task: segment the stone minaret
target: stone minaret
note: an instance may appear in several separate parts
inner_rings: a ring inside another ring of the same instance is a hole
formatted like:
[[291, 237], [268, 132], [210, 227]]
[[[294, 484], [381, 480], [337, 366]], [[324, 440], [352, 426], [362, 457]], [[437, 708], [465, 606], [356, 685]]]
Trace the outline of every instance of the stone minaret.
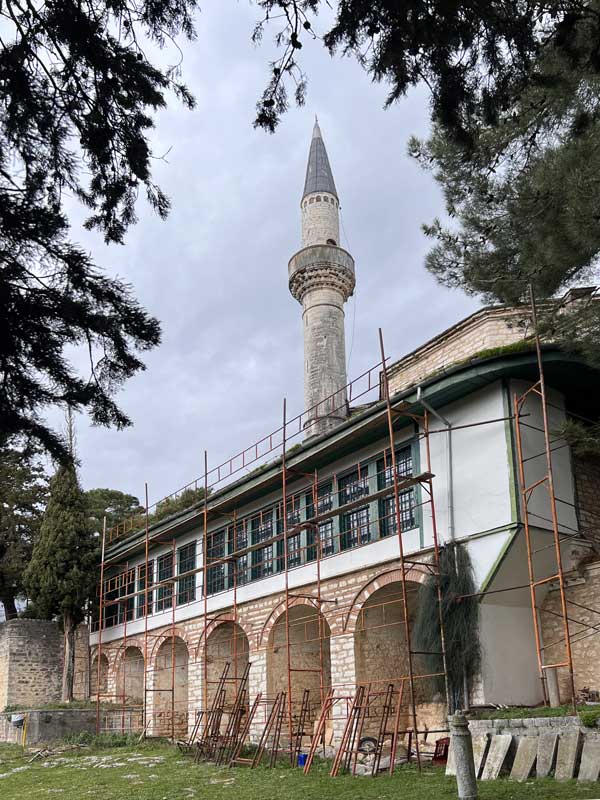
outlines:
[[331, 430], [348, 416], [348, 405], [344, 388], [347, 382], [346, 371], [344, 318], [344, 303], [352, 294], [355, 286], [354, 261], [350, 254], [339, 246], [339, 201], [327, 154], [317, 120], [313, 132], [301, 205], [302, 221], [302, 249], [293, 256], [289, 263], [289, 287], [292, 294], [302, 305], [304, 338], [304, 409], [316, 407], [307, 417], [304, 428], [307, 436], [315, 436]]

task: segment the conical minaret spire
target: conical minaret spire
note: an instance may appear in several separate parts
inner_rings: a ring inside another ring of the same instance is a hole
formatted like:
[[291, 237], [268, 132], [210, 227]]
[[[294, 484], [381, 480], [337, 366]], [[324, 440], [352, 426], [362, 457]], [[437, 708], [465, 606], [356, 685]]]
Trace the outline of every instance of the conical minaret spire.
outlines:
[[289, 284], [292, 295], [302, 304], [304, 340], [304, 391], [305, 409], [309, 411], [304, 425], [308, 437], [328, 432], [347, 417], [348, 410], [345, 387], [347, 383], [345, 351], [344, 304], [353, 292], [355, 284], [353, 258], [339, 246], [339, 200], [322, 134], [316, 119], [309, 152], [304, 189], [301, 202], [302, 218], [302, 248], [289, 262]]
[[315, 121], [309, 154], [307, 166], [303, 198], [315, 192], [328, 192], [337, 198], [337, 193], [327, 153], [318, 122], [316, 117]]

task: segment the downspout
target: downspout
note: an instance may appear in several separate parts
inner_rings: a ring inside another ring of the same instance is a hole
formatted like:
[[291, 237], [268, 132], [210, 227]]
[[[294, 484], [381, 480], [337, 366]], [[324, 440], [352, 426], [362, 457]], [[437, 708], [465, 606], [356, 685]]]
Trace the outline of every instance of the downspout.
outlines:
[[[435, 409], [424, 398], [422, 388], [419, 384], [417, 388], [417, 401], [435, 418], [446, 428], [447, 489], [448, 529], [448, 541], [453, 545], [455, 541], [455, 523], [454, 506], [453, 483], [453, 461], [452, 438], [452, 423]], [[463, 675], [463, 687], [464, 709], [470, 708], [470, 700], [469, 683], [465, 672]]]
[[452, 423], [432, 407], [424, 398], [421, 386], [417, 386], [417, 401], [441, 423], [445, 426], [447, 435], [446, 441], [447, 469], [447, 497], [448, 519], [448, 538], [450, 542], [454, 542], [455, 538], [454, 509], [453, 482], [452, 433]]

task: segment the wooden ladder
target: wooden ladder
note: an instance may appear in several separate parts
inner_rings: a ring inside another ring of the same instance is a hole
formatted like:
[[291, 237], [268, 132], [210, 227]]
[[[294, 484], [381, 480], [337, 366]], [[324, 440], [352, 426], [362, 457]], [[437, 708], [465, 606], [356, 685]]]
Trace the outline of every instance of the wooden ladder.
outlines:
[[334, 689], [330, 688], [321, 708], [316, 728], [313, 735], [306, 763], [303, 771], [306, 776], [309, 772], [317, 749], [320, 743], [324, 740], [326, 724], [335, 701]]
[[403, 700], [405, 683], [404, 677], [401, 682], [394, 723], [394, 727], [392, 733], [392, 737], [390, 755], [389, 775], [393, 775], [397, 750], [397, 747], [399, 739], [400, 717]]
[[228, 762], [234, 749], [240, 734], [242, 720], [245, 713], [248, 694], [248, 681], [251, 664], [248, 662], [245, 667], [243, 674], [238, 686], [236, 686], [236, 696], [229, 717], [225, 733], [219, 744], [215, 760], [217, 764]]
[[255, 698], [249, 713], [246, 717], [244, 727], [233, 748], [229, 763], [229, 767], [240, 765], [252, 765], [255, 758], [244, 758], [240, 756], [242, 749], [247, 737], [258, 707], [262, 698], [262, 693], [259, 692]]
[[[281, 708], [285, 709], [285, 703], [286, 693], [282, 692], [277, 695], [269, 713], [265, 726], [262, 732], [254, 758], [252, 759], [251, 768], [257, 767], [261, 762], [268, 743], [268, 737], [274, 729], [277, 719], [281, 712]], [[275, 736], [273, 736], [273, 740], [271, 748], [272, 753], [275, 749]]]
[[388, 722], [391, 714], [393, 699], [394, 687], [393, 683], [389, 683], [385, 693], [376, 747], [374, 753], [374, 757], [372, 765], [372, 775], [375, 776], [379, 773], [381, 759], [385, 740], [387, 736], [394, 736], [394, 732], [387, 731]]
[[198, 740], [195, 755], [195, 761], [199, 761], [203, 758], [209, 758], [212, 754], [217, 743], [218, 739], [225, 700], [225, 685], [230, 667], [230, 662], [226, 662], [220, 677], [210, 710], [205, 720], [205, 726], [201, 736]]
[[304, 689], [300, 713], [298, 720], [298, 724], [294, 735], [293, 748], [291, 742], [291, 762], [293, 767], [298, 766], [298, 757], [302, 748], [302, 741], [305, 734], [305, 727], [309, 709], [310, 689]]
[[368, 693], [364, 685], [360, 685], [356, 692], [346, 721], [339, 748], [336, 754], [330, 773], [331, 777], [336, 777], [342, 767], [344, 771], [349, 771], [351, 766], [354, 772], [356, 762], [357, 752], [356, 743], [362, 729], [368, 704]]

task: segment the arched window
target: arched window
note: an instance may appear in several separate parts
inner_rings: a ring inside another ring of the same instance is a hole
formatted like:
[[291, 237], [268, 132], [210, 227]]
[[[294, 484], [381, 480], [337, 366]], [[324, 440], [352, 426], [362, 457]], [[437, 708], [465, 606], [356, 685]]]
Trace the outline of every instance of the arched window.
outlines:
[[331, 239], [327, 239], [327, 244], [330, 245], [337, 246], [337, 244], [335, 240]]

